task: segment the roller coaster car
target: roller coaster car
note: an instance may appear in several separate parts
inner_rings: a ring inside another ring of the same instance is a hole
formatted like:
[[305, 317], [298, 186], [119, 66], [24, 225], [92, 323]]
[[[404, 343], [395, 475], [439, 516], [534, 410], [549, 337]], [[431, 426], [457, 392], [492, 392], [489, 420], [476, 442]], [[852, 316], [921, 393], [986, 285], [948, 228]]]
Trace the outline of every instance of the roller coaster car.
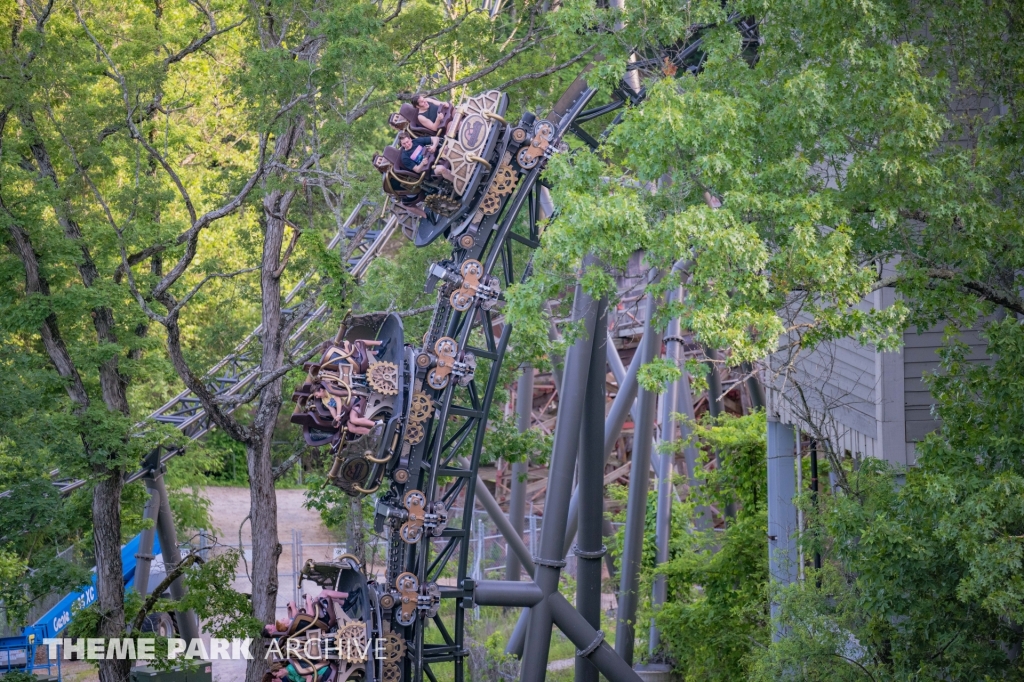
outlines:
[[347, 593], [345, 600], [316, 598], [315, 614], [299, 613], [290, 623], [287, 631], [274, 636], [278, 645], [271, 650], [271, 671], [281, 671], [270, 675], [270, 679], [296, 674], [317, 682], [344, 682], [359, 680], [381, 680], [387, 663], [376, 657], [373, 644], [381, 631], [376, 589], [368, 580], [356, 558], [346, 554], [341, 559], [331, 562], [306, 561], [298, 580], [308, 580], [326, 589]]
[[[414, 232], [414, 240], [418, 247], [431, 242], [466, 215], [471, 215], [484, 196], [502, 161], [510, 140], [507, 124], [503, 117], [508, 105], [508, 96], [499, 90], [491, 90], [465, 99], [452, 113], [433, 167], [442, 166], [450, 171], [450, 179], [441, 179], [428, 172], [422, 176], [401, 170], [399, 151], [391, 146], [375, 158], [374, 165], [384, 176], [384, 192], [404, 199], [394, 204], [393, 210], [407, 232]], [[409, 122], [417, 120], [417, 109], [408, 103], [388, 120], [395, 129], [408, 129], [413, 135], [439, 135]], [[416, 203], [421, 200], [434, 216], [421, 218], [408, 210], [410, 202]], [[417, 194], [425, 189], [422, 200]]]
[[401, 318], [389, 314], [378, 327], [357, 326], [347, 329], [341, 338], [325, 343], [319, 361], [305, 364], [307, 379], [291, 396], [296, 405], [291, 421], [302, 426], [306, 444], [315, 447], [329, 445], [334, 456], [328, 478], [331, 483], [353, 495], [364, 495], [375, 491], [388, 464], [393, 460], [406, 403], [404, 334]]

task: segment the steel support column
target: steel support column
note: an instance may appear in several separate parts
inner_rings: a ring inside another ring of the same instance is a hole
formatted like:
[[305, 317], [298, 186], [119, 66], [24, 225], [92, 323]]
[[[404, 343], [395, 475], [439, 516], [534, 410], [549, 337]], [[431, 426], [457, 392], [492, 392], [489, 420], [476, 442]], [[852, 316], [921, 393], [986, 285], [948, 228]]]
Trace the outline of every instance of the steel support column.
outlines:
[[511, 581], [479, 580], [475, 582], [473, 597], [474, 603], [478, 605], [489, 605], [515, 607], [530, 607], [542, 600], [544, 596], [539, 587], [532, 581]]
[[708, 382], [708, 409], [711, 416], [716, 418], [721, 415], [724, 409], [724, 397], [722, 394], [723, 389], [719, 362], [720, 358], [720, 354], [717, 349], [705, 347], [704, 351], [710, 362], [706, 363], [709, 369]]
[[[601, 330], [607, 330], [607, 304], [603, 299], [600, 304], [590, 361], [584, 405], [584, 412], [579, 451], [577, 496], [579, 500], [578, 529], [574, 551], [577, 558], [577, 580], [576, 609], [595, 630], [600, 629], [601, 601], [601, 562], [605, 549], [602, 536], [604, 514], [605, 416], [605, 383], [607, 356], [606, 350], [608, 335]], [[599, 674], [592, 662], [578, 655], [575, 662], [575, 682], [598, 682]]]
[[[511, 470], [509, 509], [509, 520], [518, 537], [522, 537], [524, 524], [528, 462], [513, 462]], [[534, 373], [533, 367], [529, 364], [524, 364], [517, 386], [516, 401], [518, 431], [522, 433], [530, 428], [532, 416]], [[506, 561], [506, 580], [520, 580], [522, 565], [515, 553], [509, 550]]]
[[[158, 493], [160, 497], [159, 510], [157, 517], [156, 530], [159, 538], [165, 571], [168, 575], [177, 567], [181, 560], [173, 517], [170, 509], [168, 496], [161, 471], [154, 475], [151, 491]], [[179, 612], [175, 613], [179, 632], [184, 640], [198, 639], [200, 635], [196, 614], [192, 611]], [[182, 599], [185, 595], [185, 587], [180, 576], [170, 584], [169, 591], [172, 598], [176, 600]]]
[[746, 381], [751, 400], [752, 406], [757, 409], [765, 409], [766, 405], [766, 401], [764, 389], [753, 367], [752, 363], [748, 362], [744, 362], [741, 366], [742, 371], [749, 375]]
[[[611, 336], [607, 334], [607, 358], [619, 387], [604, 423], [604, 460], [606, 464], [611, 455], [615, 444], [618, 439], [627, 416], [632, 412], [635, 420], [636, 403], [635, 399], [638, 387], [637, 376], [643, 355], [643, 340], [636, 351], [628, 369], [624, 369], [612, 342]], [[569, 521], [564, 546], [565, 552], [568, 552], [576, 535], [578, 523], [579, 490], [574, 490], [570, 504]]]
[[[573, 320], [583, 320], [584, 333], [568, 352], [565, 365], [545, 502], [545, 516], [541, 537], [539, 557], [535, 558], [535, 580], [546, 596], [557, 593], [560, 571], [564, 563], [564, 544], [586, 389], [599, 305], [577, 285], [573, 307]], [[521, 672], [522, 682], [542, 682], [545, 677], [551, 638], [552, 614], [546, 599], [531, 609]], [[583, 266], [596, 266], [596, 260], [588, 256]]]
[[[768, 541], [770, 578], [775, 589], [796, 582], [798, 574], [798, 562], [796, 532], [797, 528], [797, 514], [793, 499], [795, 495], [795, 440], [792, 426], [781, 423], [777, 417], [768, 417], [767, 427]], [[782, 634], [777, 622], [779, 604], [774, 596], [771, 603], [771, 616], [774, 622], [773, 639], [778, 640]]]
[[[657, 565], [663, 565], [669, 561], [671, 514], [673, 500], [671, 483], [674, 453], [667, 451], [661, 451], [656, 454], [657, 492], [657, 504], [655, 538], [657, 553]], [[678, 380], [667, 385], [664, 392], [660, 397], [660, 415], [659, 419], [661, 430], [659, 443], [668, 446], [675, 441], [677, 424], [674, 416], [678, 411], [677, 400], [679, 393], [679, 383], [688, 382], [685, 369]], [[679, 318], [672, 318], [666, 333], [666, 344], [665, 358], [678, 366], [682, 353]], [[666, 582], [664, 574], [655, 577], [652, 594], [652, 604], [656, 610], [666, 601]], [[660, 646], [660, 632], [652, 619], [650, 627], [649, 654], [654, 657]], [[678, 289], [668, 293], [667, 304], [678, 299]]]
[[[620, 560], [620, 582], [616, 636], [616, 650], [627, 663], [632, 665], [634, 656], [636, 615], [639, 599], [639, 574], [645, 525], [646, 507], [650, 477], [653, 432], [656, 407], [656, 394], [641, 388], [638, 394], [638, 418], [635, 426], [633, 450], [630, 471], [630, 481], [627, 502], [627, 514], [622, 556]], [[660, 354], [662, 334], [654, 328], [653, 321], [658, 302], [653, 294], [648, 294], [645, 309], [643, 356], [641, 364], [648, 363]]]

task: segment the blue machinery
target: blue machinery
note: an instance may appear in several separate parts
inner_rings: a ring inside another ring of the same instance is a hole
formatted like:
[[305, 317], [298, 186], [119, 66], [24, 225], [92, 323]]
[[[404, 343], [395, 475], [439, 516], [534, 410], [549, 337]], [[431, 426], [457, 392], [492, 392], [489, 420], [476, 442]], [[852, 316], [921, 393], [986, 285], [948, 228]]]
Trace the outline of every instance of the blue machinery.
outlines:
[[[47, 676], [61, 678], [61, 657], [51, 661], [47, 658], [44, 662], [36, 663], [37, 654], [45, 639], [58, 637], [68, 626], [75, 612], [90, 605], [97, 600], [95, 572], [90, 584], [68, 594], [34, 623], [24, 628], [22, 634], [17, 636], [0, 637], [0, 674], [17, 670], [27, 672], [45, 671]], [[140, 545], [144, 536], [140, 533], [122, 547], [121, 553], [125, 588], [134, 586]], [[159, 539], [153, 538], [153, 553], [160, 552]]]

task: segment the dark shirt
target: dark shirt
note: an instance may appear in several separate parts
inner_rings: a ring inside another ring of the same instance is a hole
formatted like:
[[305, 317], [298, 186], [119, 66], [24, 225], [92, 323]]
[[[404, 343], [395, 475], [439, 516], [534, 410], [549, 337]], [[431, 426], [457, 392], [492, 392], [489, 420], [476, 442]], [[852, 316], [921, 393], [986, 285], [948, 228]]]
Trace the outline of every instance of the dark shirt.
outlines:
[[437, 123], [438, 115], [438, 104], [428, 103], [428, 107], [427, 111], [422, 113], [421, 115], [425, 116], [429, 121], [435, 124]]
[[431, 137], [424, 136], [413, 139], [411, 147], [407, 150], [403, 148], [401, 151], [401, 166], [403, 170], [414, 172], [415, 167], [423, 161], [427, 149], [432, 143]]

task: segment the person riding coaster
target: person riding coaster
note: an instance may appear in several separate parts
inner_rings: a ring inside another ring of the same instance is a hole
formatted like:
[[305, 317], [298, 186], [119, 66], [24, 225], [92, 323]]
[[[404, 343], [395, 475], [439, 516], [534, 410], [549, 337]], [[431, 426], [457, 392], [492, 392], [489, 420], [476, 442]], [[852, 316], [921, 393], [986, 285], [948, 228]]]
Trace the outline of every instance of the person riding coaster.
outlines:
[[367, 326], [342, 327], [337, 337], [322, 344], [320, 359], [305, 364], [306, 380], [291, 396], [296, 405], [290, 421], [302, 425], [306, 443], [312, 447], [331, 446], [332, 462], [327, 473], [328, 482], [352, 494], [370, 494], [379, 484], [385, 468], [394, 466], [397, 432], [402, 422], [405, 400], [404, 366], [406, 362], [401, 319], [390, 314], [381, 322], [374, 322]]
[[440, 145], [440, 137], [420, 137], [414, 138], [408, 132], [404, 131], [398, 134], [399, 144], [402, 150], [401, 155], [401, 164], [403, 169], [415, 173], [424, 172], [432, 166], [433, 175], [443, 178], [450, 182], [454, 180], [450, 170], [444, 166], [442, 162], [435, 164], [437, 151]]
[[417, 110], [417, 121], [419, 125], [435, 132], [442, 132], [450, 120], [453, 112], [452, 105], [424, 95], [418, 94], [412, 97], [411, 103]]
[[[372, 161], [375, 167], [383, 176], [383, 191], [393, 197], [391, 210], [403, 232], [420, 247], [451, 227], [453, 237], [467, 229], [456, 225], [476, 218], [480, 202], [488, 197], [488, 210], [513, 192], [516, 175], [509, 172], [512, 167], [505, 157], [506, 151], [513, 152], [530, 139], [522, 137], [510, 140], [511, 126], [503, 117], [508, 104], [508, 95], [496, 89], [463, 98], [456, 108], [420, 93], [389, 118], [389, 124], [399, 132], [395, 147], [388, 147]], [[488, 196], [492, 178], [500, 178], [497, 189]]]

